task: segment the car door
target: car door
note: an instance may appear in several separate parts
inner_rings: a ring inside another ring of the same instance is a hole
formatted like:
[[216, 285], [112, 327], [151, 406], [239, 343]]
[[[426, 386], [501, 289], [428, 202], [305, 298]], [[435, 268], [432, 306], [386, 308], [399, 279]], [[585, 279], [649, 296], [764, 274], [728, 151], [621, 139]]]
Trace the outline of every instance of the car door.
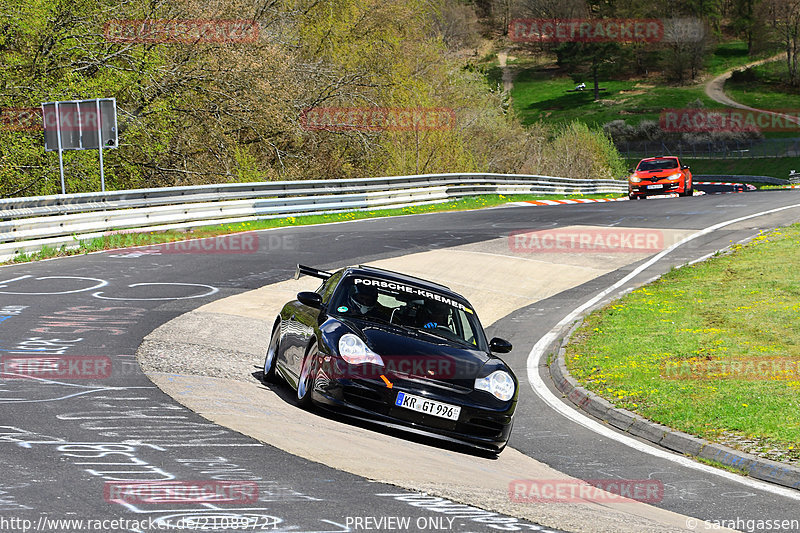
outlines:
[[[296, 385], [302, 367], [303, 361], [307, 348], [315, 337], [324, 310], [319, 309], [305, 305], [297, 300], [293, 300], [285, 306], [282, 315], [282, 322], [285, 326], [286, 349], [284, 353], [285, 369], [289, 381]], [[341, 278], [342, 272], [337, 272], [326, 281], [315, 291], [323, 297], [323, 305], [328, 304], [333, 291]]]

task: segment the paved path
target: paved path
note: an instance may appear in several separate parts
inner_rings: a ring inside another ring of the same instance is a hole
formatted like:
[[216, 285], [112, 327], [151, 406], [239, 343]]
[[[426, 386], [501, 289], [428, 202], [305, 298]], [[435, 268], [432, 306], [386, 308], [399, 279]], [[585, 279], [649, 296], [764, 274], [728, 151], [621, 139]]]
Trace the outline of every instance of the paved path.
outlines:
[[734, 71], [760, 65], [766, 63], [785, 59], [787, 54], [783, 53], [772, 57], [749, 63], [743, 66], [732, 69], [714, 78], [705, 84], [705, 91], [708, 96], [715, 101], [724, 105], [735, 108], [784, 117], [793, 122], [797, 123], [797, 118], [792, 116], [767, 110], [757, 109], [737, 102], [731, 98], [725, 93], [724, 88], [725, 83], [730, 79]]
[[510, 94], [513, 87], [513, 81], [514, 73], [512, 69], [507, 66], [507, 61], [509, 57], [507, 51], [498, 52], [498, 62], [502, 72], [503, 91], [507, 94], [510, 100]]

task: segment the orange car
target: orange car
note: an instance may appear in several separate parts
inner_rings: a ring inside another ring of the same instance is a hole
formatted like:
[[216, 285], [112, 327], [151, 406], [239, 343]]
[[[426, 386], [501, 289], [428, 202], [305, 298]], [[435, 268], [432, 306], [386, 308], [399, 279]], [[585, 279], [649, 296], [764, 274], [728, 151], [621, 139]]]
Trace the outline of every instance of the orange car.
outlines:
[[692, 175], [688, 166], [682, 165], [677, 157], [671, 156], [661, 156], [641, 160], [636, 168], [631, 170], [632, 174], [629, 178], [629, 199], [639, 199], [649, 195], [677, 193], [681, 196], [693, 196]]

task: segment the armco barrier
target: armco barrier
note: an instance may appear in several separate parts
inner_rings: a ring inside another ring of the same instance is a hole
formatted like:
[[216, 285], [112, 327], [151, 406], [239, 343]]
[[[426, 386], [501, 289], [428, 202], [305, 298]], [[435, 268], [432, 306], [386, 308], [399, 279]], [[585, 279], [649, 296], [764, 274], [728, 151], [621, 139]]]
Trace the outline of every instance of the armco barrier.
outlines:
[[701, 175], [695, 174], [694, 177], [697, 180], [709, 181], [726, 182], [763, 183], [775, 185], [785, 185], [789, 183], [788, 180], [776, 178], [768, 176], [748, 175]]
[[35, 252], [45, 246], [77, 246], [80, 241], [96, 238], [117, 230], [137, 230], [154, 231], [291, 216], [389, 208], [442, 202], [461, 197], [485, 194], [574, 194], [623, 193], [627, 191], [627, 182], [615, 180], [574, 179], [545, 176], [472, 173], [468, 174], [440, 174], [357, 179], [284, 181], [192, 186], [18, 198], [0, 199], [0, 261], [6, 261], [18, 254]]

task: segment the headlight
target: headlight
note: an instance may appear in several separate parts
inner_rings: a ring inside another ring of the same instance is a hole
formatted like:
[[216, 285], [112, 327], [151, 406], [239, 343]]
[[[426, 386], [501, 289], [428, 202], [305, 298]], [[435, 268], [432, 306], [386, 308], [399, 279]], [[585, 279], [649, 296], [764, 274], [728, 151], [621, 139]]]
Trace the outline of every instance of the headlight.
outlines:
[[370, 363], [380, 365], [384, 364], [380, 356], [369, 349], [363, 341], [358, 336], [348, 333], [341, 337], [338, 344], [339, 350], [339, 354], [348, 364], [359, 364]]
[[630, 182], [635, 183], [639, 183], [642, 181], [640, 177], [635, 176], [631, 176], [630, 178]]
[[678, 179], [682, 177], [682, 174], [680, 173], [675, 173], [667, 177], [667, 179], [672, 180]]
[[513, 398], [515, 391], [515, 386], [514, 379], [506, 371], [498, 370], [493, 372], [489, 375], [483, 378], [477, 378], [474, 385], [475, 389], [482, 390], [489, 392], [502, 401], [507, 401]]

